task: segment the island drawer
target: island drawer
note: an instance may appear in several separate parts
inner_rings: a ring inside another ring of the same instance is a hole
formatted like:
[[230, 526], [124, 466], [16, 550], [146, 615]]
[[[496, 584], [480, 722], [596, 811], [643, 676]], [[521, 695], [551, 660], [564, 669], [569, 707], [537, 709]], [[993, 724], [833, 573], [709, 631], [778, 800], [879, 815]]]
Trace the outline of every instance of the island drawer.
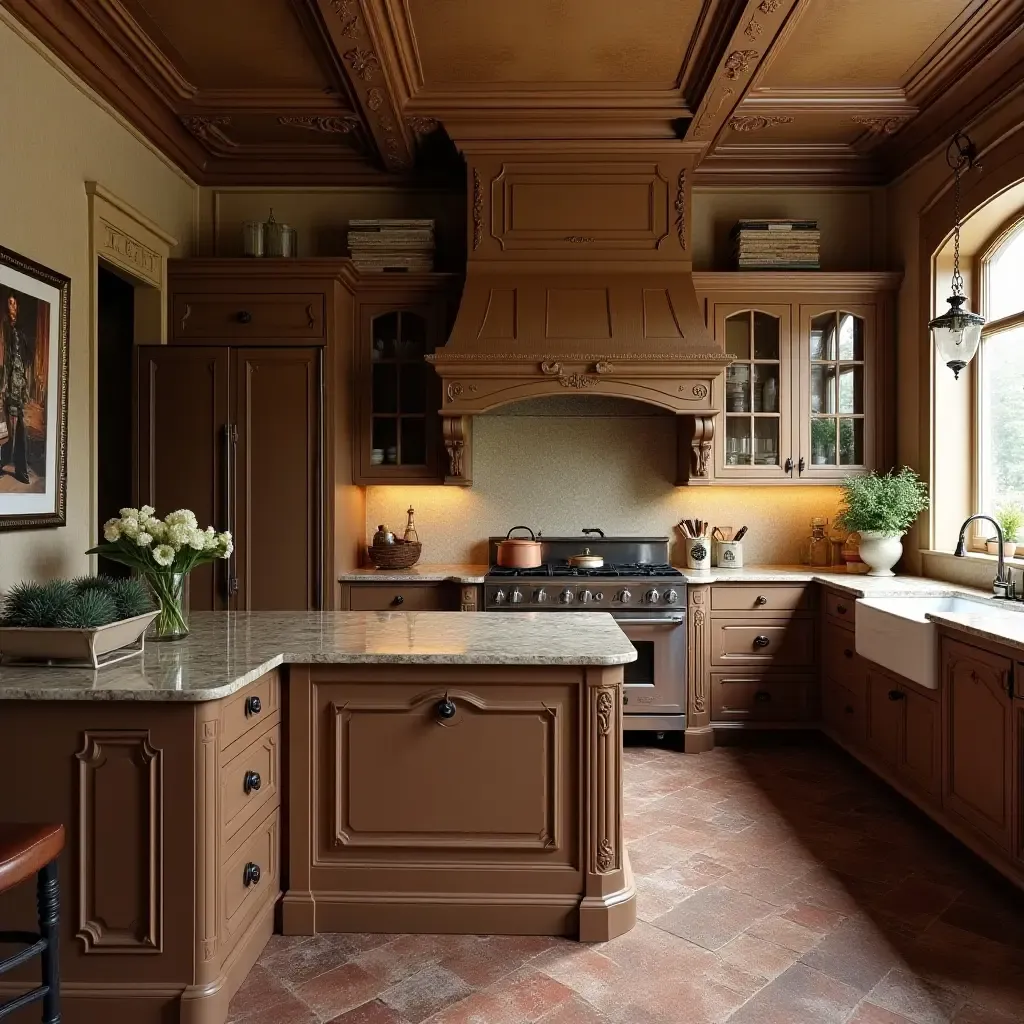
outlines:
[[812, 676], [799, 675], [772, 677], [757, 673], [711, 672], [712, 722], [772, 721], [779, 722], [802, 722], [812, 717], [811, 712], [814, 680]]
[[253, 917], [268, 901], [276, 898], [280, 890], [280, 839], [279, 812], [275, 810], [258, 824], [236, 850], [224, 859], [222, 871], [221, 921], [226, 945], [231, 945], [236, 937], [242, 933]]
[[174, 340], [207, 339], [227, 340], [262, 339], [286, 339], [319, 340], [325, 335], [325, 296], [321, 293], [295, 294], [253, 293], [225, 294], [188, 292], [174, 294], [171, 324]]
[[280, 805], [280, 725], [274, 725], [220, 767], [220, 779], [222, 834], [224, 842], [229, 845], [236, 841], [240, 830], [252, 819]]
[[712, 587], [711, 600], [711, 611], [775, 613], [808, 609], [810, 605], [810, 596], [805, 585], [756, 585], [718, 584]]
[[814, 621], [809, 618], [795, 618], [785, 621], [767, 621], [751, 623], [728, 618], [711, 622], [712, 665], [724, 667], [739, 664], [773, 664], [777, 666], [810, 668], [814, 663]]
[[449, 610], [447, 601], [448, 589], [441, 584], [397, 584], [374, 583], [370, 584], [349, 584], [348, 589], [349, 600], [348, 609], [354, 611], [390, 611]]
[[830, 590], [826, 590], [825, 597], [825, 605], [827, 617], [837, 622], [847, 625], [852, 628], [855, 624], [856, 612], [856, 598]]
[[222, 730], [221, 753], [227, 752], [229, 757], [235, 757], [236, 750], [228, 751], [230, 746], [244, 737], [265, 729], [272, 719], [276, 722], [280, 703], [280, 684], [277, 672], [271, 672], [224, 700], [222, 711]]

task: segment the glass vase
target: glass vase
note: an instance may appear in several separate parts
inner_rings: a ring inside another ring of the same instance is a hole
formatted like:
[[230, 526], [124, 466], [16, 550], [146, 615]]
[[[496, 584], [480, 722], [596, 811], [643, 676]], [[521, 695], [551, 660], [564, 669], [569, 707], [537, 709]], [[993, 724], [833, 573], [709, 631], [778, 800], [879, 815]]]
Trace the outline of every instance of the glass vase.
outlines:
[[186, 638], [189, 633], [189, 604], [188, 573], [149, 573], [147, 580], [159, 608], [159, 613], [153, 624], [152, 639], [159, 641], [171, 641]]

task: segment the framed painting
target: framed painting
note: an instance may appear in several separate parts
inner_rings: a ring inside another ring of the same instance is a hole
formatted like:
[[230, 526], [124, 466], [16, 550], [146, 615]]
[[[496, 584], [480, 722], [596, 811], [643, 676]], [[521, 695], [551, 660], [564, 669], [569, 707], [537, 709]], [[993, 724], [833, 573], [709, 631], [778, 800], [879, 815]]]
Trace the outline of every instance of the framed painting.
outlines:
[[70, 279], [0, 246], [0, 530], [65, 526], [66, 519], [67, 428]]

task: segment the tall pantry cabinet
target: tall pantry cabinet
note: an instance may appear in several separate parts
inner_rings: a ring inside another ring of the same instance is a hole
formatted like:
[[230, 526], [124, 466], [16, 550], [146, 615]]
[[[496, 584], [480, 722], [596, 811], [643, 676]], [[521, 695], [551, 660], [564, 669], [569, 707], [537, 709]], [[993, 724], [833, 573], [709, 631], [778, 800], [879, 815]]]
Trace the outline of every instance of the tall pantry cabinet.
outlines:
[[190, 606], [196, 610], [307, 610], [334, 607], [337, 572], [355, 563], [356, 552], [350, 538], [362, 535], [361, 506], [352, 479], [348, 398], [351, 388], [352, 291], [343, 268], [297, 260], [194, 260], [170, 263], [170, 344], [136, 348], [134, 411], [134, 459], [137, 503], [154, 505], [160, 513], [191, 507], [201, 524], [231, 530], [236, 542], [233, 557], [195, 571], [190, 581]]

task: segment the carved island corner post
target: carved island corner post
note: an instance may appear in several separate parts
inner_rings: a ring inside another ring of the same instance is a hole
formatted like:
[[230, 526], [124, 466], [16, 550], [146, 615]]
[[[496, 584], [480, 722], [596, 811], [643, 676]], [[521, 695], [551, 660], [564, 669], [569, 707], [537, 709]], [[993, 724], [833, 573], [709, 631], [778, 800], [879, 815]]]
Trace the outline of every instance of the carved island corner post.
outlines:
[[714, 748], [714, 736], [711, 725], [709, 653], [710, 647], [710, 626], [709, 613], [711, 589], [709, 585], [689, 586], [688, 603], [687, 673], [688, 678], [687, 695], [687, 719], [684, 737], [684, 748], [687, 753], [698, 753]]
[[623, 836], [622, 779], [622, 666], [587, 668], [586, 673], [585, 757], [584, 872], [584, 895], [580, 905], [579, 937], [581, 941], [605, 941], [632, 929], [636, 920], [636, 900], [634, 883]]

